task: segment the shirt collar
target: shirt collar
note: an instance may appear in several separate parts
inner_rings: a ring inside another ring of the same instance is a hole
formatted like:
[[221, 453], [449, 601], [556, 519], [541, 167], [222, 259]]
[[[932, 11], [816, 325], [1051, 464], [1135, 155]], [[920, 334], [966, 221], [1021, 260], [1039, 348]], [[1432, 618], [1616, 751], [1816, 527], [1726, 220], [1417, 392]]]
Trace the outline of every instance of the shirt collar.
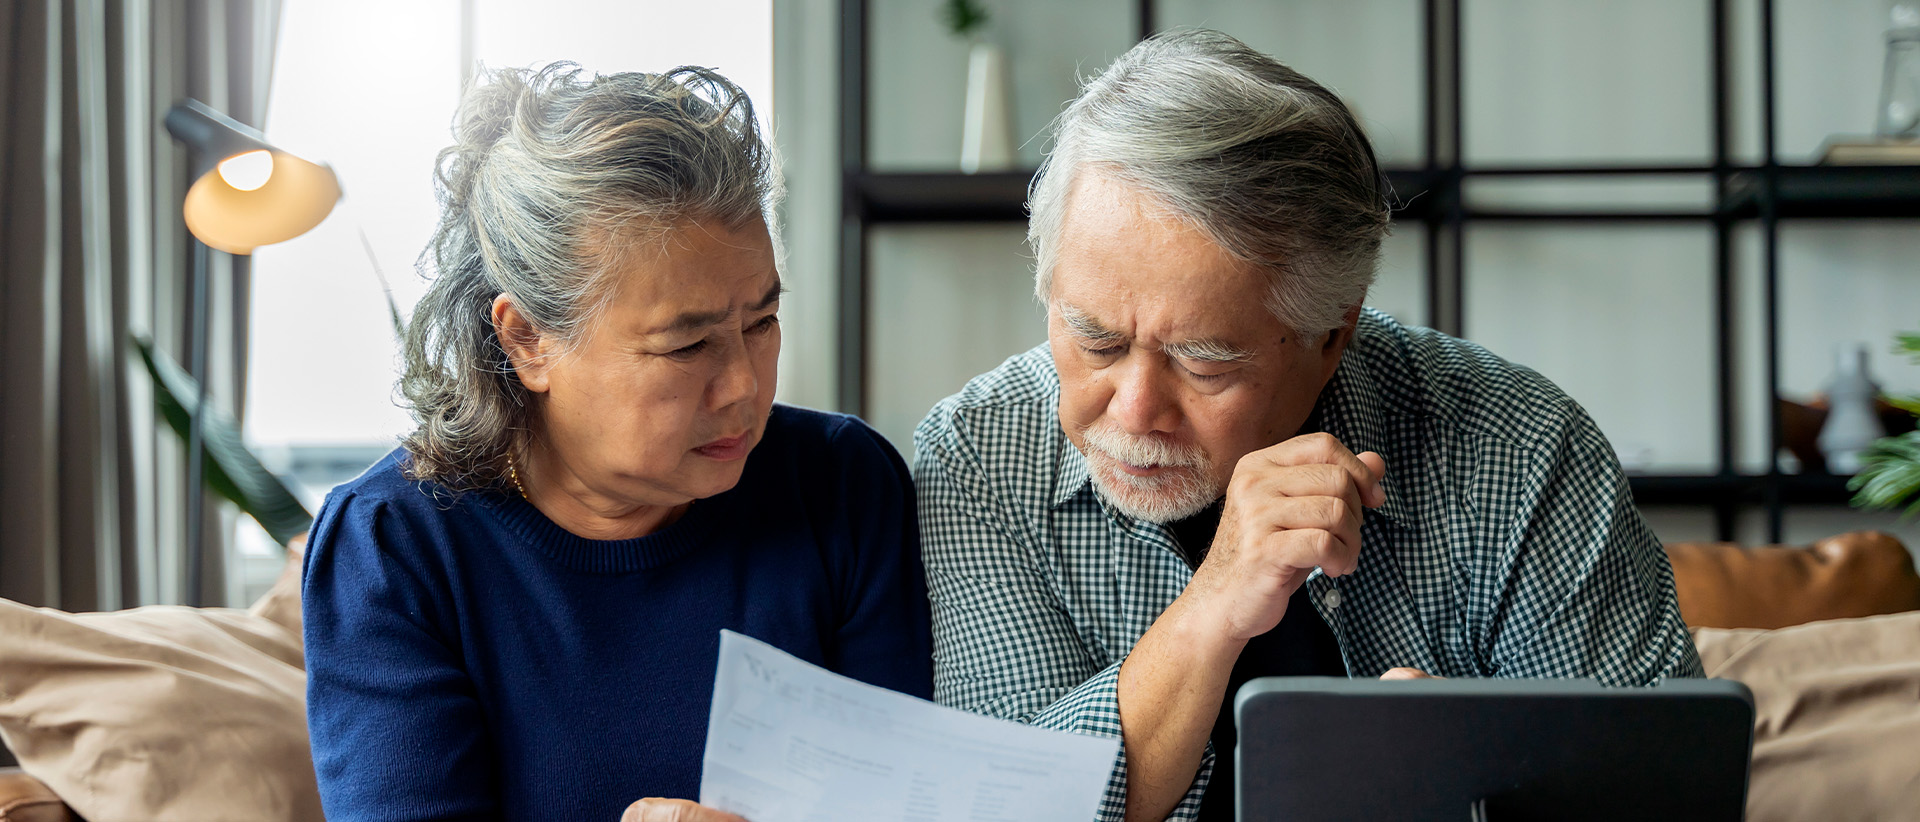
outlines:
[[1357, 333], [1335, 372], [1319, 396], [1307, 430], [1313, 430], [1312, 422], [1318, 420], [1318, 429], [1332, 435], [1355, 454], [1372, 450], [1388, 460], [1387, 471], [1382, 483], [1386, 501], [1376, 510], [1387, 519], [1396, 522], [1408, 521], [1409, 509], [1396, 477], [1394, 460], [1400, 453], [1389, 440], [1384, 412], [1386, 403], [1375, 380], [1363, 364], [1367, 358], [1357, 349], [1367, 344]]
[[[1059, 508], [1083, 490], [1091, 491], [1090, 473], [1085, 456], [1062, 432], [1058, 438], [1059, 452], [1054, 485], [1050, 499], [1050, 507]], [[1057, 427], [1057, 407], [1056, 403], [1056, 423]]]

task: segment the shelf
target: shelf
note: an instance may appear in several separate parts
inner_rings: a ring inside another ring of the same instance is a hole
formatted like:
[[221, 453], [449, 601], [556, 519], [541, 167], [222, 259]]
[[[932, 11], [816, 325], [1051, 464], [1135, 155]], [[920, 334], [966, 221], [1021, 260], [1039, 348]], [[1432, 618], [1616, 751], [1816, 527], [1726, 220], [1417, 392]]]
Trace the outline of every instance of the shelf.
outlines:
[[[1777, 169], [1777, 215], [1782, 218], [1903, 218], [1920, 217], [1920, 166], [1784, 166]], [[1763, 183], [1762, 170], [1743, 170], [1730, 175], [1726, 199], [1728, 213], [1737, 218], [1759, 217]]]
[[[1778, 365], [1771, 352], [1756, 364], [1747, 352], [1746, 330], [1775, 345], [1781, 337], [1781, 310], [1773, 300], [1740, 300], [1736, 224], [1766, 216], [1795, 219], [1920, 218], [1920, 166], [1743, 166], [1732, 152], [1735, 118], [1725, 116], [1741, 94], [1766, 102], [1778, 98], [1772, 69], [1762, 72], [1758, 89], [1735, 88], [1736, 68], [1756, 60], [1771, 68], [1778, 62], [1770, 40], [1758, 55], [1735, 48], [1737, 15], [1710, 14], [1711, 104], [1711, 155], [1685, 161], [1536, 163], [1476, 167], [1463, 156], [1462, 3], [1423, 0], [1422, 119], [1428, 155], [1418, 168], [1389, 170], [1395, 223], [1427, 226], [1422, 280], [1429, 310], [1426, 324], [1458, 335], [1466, 326], [1463, 313], [1476, 262], [1466, 251], [1471, 227], [1483, 223], [1530, 226], [1667, 224], [1713, 236], [1713, 309], [1711, 319], [1720, 451], [1731, 454], [1737, 442], [1733, 411], [1742, 404], [1739, 376], [1758, 363], [1767, 395], [1778, 394]], [[838, 65], [843, 208], [838, 289], [844, 318], [837, 333], [840, 411], [864, 413], [870, 391], [869, 284], [874, 274], [866, 239], [877, 224], [949, 222], [1019, 224], [1025, 221], [1030, 169], [975, 175], [952, 172], [873, 172], [869, 167], [869, 0], [840, 0], [842, 53]], [[1783, 511], [1794, 505], [1837, 506], [1850, 502], [1845, 476], [1723, 473], [1703, 475], [1648, 474], [1629, 478], [1637, 502], [1651, 506], [1703, 506], [1713, 509], [1720, 539], [1735, 537], [1737, 509], [1766, 509], [1771, 541], [1779, 540]], [[1546, 183], [1558, 177], [1581, 186], [1649, 180], [1694, 185], [1712, 194], [1711, 201], [1613, 208], [1598, 196], [1555, 205], [1477, 207], [1465, 200], [1469, 181], [1503, 179]], [[1776, 253], [1758, 260], [1759, 289], [1777, 292], [1781, 277]], [[1141, 33], [1154, 31], [1156, 0], [1133, 3]], [[1775, 31], [1773, 5], [1762, 3], [1755, 23], [1758, 31]], [[1754, 226], [1769, 245], [1777, 242], [1781, 223], [1769, 218]], [[1760, 144], [1774, 146], [1779, 118], [1762, 118]]]
[[868, 220], [876, 223], [899, 222], [989, 222], [1026, 220], [1027, 185], [1035, 172], [1031, 170], [971, 174], [930, 172], [926, 173], [866, 173], [853, 176], [851, 185]]
[[[850, 185], [867, 220], [877, 223], [924, 222], [1016, 222], [1025, 220], [1027, 189], [1033, 170], [970, 174], [951, 172], [872, 172], [853, 175]], [[1783, 218], [1920, 218], [1920, 166], [1786, 166], [1778, 168], [1778, 215]], [[1467, 209], [1464, 218], [1483, 221], [1658, 222], [1710, 220], [1715, 216], [1711, 211], [1631, 210], [1580, 211], [1576, 210]], [[1394, 215], [1401, 222], [1426, 219], [1440, 214], [1441, 174], [1422, 170], [1392, 170], [1387, 173], [1398, 205]], [[1476, 169], [1463, 172], [1466, 176], [1608, 176], [1642, 176], [1655, 173], [1701, 173], [1700, 168], [1546, 168]], [[1729, 175], [1725, 213], [1736, 219], [1758, 218], [1762, 170], [1747, 167]]]
[[1623, 209], [1582, 211], [1545, 209], [1531, 210], [1507, 209], [1467, 209], [1464, 216], [1469, 220], [1479, 222], [1567, 222], [1590, 223], [1658, 223], [1711, 221], [1715, 214], [1707, 211], [1635, 210]]
[[[875, 223], [948, 222], [1025, 222], [1027, 187], [1035, 171], [1015, 171], [968, 174], [953, 172], [871, 172], [851, 175], [850, 186], [867, 221]], [[1431, 174], [1423, 171], [1388, 171], [1388, 179], [1401, 206], [1395, 213], [1399, 219], [1420, 219], [1433, 207]]]
[[1777, 490], [1779, 502], [1794, 505], [1848, 505], [1853, 495], [1847, 488], [1848, 476], [1821, 474], [1783, 474], [1775, 476], [1757, 475], [1629, 475], [1629, 482], [1636, 504], [1644, 506], [1737, 504], [1762, 505], [1767, 504], [1770, 487]]
[[1438, 192], [1441, 188], [1436, 183], [1443, 178], [1443, 173], [1424, 170], [1387, 170], [1386, 175], [1394, 195], [1393, 217], [1397, 221], [1415, 221], [1439, 216], [1442, 210]]
[[1617, 164], [1578, 165], [1471, 166], [1463, 168], [1462, 173], [1470, 177], [1580, 177], [1603, 176], [1635, 177], [1684, 176], [1704, 176], [1713, 174], [1716, 170], [1712, 165], [1683, 164], [1645, 165]]

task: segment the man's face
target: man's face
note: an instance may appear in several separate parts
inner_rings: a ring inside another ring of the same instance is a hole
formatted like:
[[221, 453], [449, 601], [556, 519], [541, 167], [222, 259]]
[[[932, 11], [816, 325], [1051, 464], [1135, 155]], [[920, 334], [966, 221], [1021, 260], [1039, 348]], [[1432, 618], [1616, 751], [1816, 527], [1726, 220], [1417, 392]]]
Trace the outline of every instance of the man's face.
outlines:
[[1151, 197], [1090, 170], [1082, 170], [1066, 200], [1048, 305], [1049, 343], [1063, 387], [1059, 413], [1064, 433], [1087, 457], [1096, 488], [1118, 509], [1136, 518], [1165, 522], [1192, 515], [1221, 496], [1240, 457], [1295, 435], [1309, 415], [1319, 393], [1333, 373], [1357, 315], [1350, 312], [1346, 326], [1305, 344], [1267, 309], [1268, 275], [1233, 256]]

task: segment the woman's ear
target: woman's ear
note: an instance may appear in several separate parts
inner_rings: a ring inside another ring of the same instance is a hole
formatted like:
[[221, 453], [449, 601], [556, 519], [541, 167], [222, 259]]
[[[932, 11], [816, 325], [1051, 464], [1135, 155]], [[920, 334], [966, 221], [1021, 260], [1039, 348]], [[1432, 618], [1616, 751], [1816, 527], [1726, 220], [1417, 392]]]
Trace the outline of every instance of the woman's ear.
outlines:
[[548, 376], [550, 340], [538, 330], [522, 312], [509, 294], [503, 293], [495, 297], [491, 307], [491, 319], [499, 342], [519, 380], [528, 390], [537, 393], [545, 393], [548, 389]]

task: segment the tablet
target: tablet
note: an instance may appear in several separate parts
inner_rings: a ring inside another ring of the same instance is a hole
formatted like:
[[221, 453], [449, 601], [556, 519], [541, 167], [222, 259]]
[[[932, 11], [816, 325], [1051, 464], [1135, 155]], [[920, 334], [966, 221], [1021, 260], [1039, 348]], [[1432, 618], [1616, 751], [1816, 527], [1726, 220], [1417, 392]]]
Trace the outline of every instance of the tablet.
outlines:
[[1738, 820], [1743, 817], [1754, 720], [1751, 692], [1739, 682], [1677, 678], [1646, 688], [1609, 688], [1590, 680], [1438, 679], [1391, 681], [1279, 676], [1249, 681], [1236, 695], [1238, 817], [1242, 822], [1344, 820], [1492, 820]]

